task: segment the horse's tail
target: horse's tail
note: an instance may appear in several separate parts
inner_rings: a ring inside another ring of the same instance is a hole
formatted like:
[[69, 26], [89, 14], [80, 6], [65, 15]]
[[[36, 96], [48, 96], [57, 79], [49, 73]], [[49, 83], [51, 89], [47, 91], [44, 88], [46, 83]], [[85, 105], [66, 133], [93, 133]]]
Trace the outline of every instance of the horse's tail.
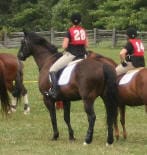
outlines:
[[105, 101], [107, 114], [107, 123], [114, 123], [115, 120], [117, 115], [118, 99], [118, 90], [116, 82], [116, 73], [114, 69], [114, 68], [107, 64], [104, 64], [103, 68], [104, 70], [104, 74], [106, 83], [105, 88], [104, 96], [103, 96]]
[[19, 64], [18, 71], [17, 72], [13, 87], [12, 95], [17, 98], [17, 102], [18, 101], [21, 99], [21, 95], [23, 86], [23, 66], [20, 60], [19, 62], [18, 60]]
[[4, 73], [3, 69], [0, 64], [0, 96], [1, 106], [2, 112], [4, 112], [7, 116], [9, 109], [10, 111], [9, 97], [7, 89], [6, 84]]

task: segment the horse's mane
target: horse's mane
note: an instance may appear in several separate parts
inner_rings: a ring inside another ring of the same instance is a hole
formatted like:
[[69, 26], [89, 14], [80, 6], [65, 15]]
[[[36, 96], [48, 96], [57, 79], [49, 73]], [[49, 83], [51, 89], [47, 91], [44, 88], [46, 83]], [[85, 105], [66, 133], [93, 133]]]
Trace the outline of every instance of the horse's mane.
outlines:
[[57, 53], [58, 51], [57, 47], [54, 45], [48, 42], [46, 39], [34, 32], [27, 32], [27, 37], [29, 38], [29, 42], [30, 41], [34, 44], [42, 46], [48, 49], [48, 51], [50, 51], [52, 53]]

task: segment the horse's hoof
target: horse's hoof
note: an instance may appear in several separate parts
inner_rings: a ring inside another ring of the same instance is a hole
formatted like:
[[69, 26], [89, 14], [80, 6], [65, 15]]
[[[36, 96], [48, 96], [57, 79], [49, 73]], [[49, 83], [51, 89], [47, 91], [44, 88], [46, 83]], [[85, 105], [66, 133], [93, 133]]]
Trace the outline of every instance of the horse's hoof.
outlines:
[[11, 114], [13, 112], [10, 110], [9, 109], [8, 114]]
[[88, 145], [88, 143], [84, 142], [83, 145], [84, 146]]
[[58, 137], [54, 137], [50, 140], [54, 141], [57, 141]]
[[59, 137], [59, 133], [55, 133], [57, 134], [54, 134], [51, 140], [56, 141]]
[[113, 146], [113, 144], [110, 144], [106, 143], [106, 147], [108, 147], [112, 148]]
[[69, 139], [71, 142], [76, 140], [73, 136], [72, 138], [70, 137]]
[[28, 107], [28, 108], [24, 110], [24, 115], [30, 114], [30, 107]]
[[119, 140], [119, 135], [117, 136], [115, 136], [117, 141]]
[[125, 141], [127, 139], [127, 135], [123, 135]]
[[16, 112], [16, 106], [11, 106], [11, 112]]

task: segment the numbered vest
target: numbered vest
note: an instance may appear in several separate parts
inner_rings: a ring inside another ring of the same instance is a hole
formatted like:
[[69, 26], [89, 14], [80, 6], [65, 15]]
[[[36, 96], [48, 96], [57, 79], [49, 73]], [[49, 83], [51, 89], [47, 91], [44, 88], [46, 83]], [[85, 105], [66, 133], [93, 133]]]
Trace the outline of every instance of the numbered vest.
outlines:
[[80, 26], [74, 26], [76, 27], [71, 27], [69, 30], [71, 39], [70, 42], [71, 45], [85, 45], [86, 43], [86, 33], [85, 29]]
[[136, 56], [144, 56], [144, 47], [142, 41], [139, 39], [129, 39], [129, 41], [132, 45], [134, 49], [134, 51], [133, 55]]

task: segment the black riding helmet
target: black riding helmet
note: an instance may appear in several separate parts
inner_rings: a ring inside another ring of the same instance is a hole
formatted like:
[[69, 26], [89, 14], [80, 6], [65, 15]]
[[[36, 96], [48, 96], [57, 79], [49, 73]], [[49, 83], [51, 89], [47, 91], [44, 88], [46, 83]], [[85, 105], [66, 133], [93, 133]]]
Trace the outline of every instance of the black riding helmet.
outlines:
[[78, 13], [73, 13], [71, 16], [71, 20], [74, 25], [78, 25], [81, 21], [81, 15]]
[[137, 30], [135, 28], [131, 27], [129, 28], [128, 28], [126, 33], [128, 37], [133, 39], [133, 38], [137, 37]]

